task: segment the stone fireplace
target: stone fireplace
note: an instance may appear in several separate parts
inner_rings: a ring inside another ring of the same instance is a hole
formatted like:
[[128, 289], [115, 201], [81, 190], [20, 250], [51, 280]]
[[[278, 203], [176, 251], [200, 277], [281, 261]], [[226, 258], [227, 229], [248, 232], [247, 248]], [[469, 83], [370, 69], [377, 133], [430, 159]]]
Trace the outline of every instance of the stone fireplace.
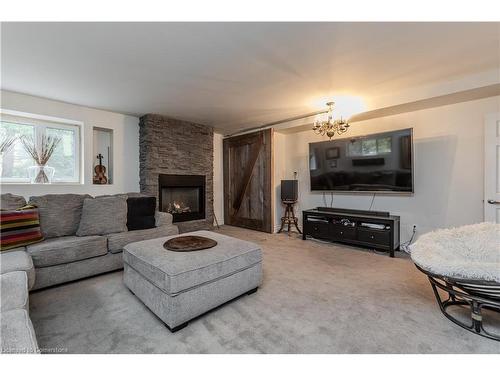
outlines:
[[211, 127], [154, 114], [147, 114], [140, 118], [139, 128], [140, 148], [140, 184], [141, 192], [156, 196], [159, 210], [172, 213], [175, 222], [181, 232], [211, 228], [214, 222], [213, 205], [213, 131]]
[[172, 214], [174, 223], [195, 220], [205, 219], [205, 176], [201, 175], [181, 175], [159, 174], [159, 211], [168, 212]]

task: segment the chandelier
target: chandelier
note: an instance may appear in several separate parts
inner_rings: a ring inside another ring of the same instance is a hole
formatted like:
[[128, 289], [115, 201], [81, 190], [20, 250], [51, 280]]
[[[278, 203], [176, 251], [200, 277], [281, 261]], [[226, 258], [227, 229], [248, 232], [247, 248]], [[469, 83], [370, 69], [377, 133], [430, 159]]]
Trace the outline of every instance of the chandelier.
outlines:
[[328, 106], [328, 113], [326, 121], [324, 120], [316, 120], [313, 126], [313, 131], [317, 134], [322, 136], [326, 135], [331, 140], [335, 134], [340, 135], [346, 132], [350, 126], [346, 121], [341, 118], [337, 120], [333, 120], [333, 112], [334, 102], [329, 102], [325, 104]]

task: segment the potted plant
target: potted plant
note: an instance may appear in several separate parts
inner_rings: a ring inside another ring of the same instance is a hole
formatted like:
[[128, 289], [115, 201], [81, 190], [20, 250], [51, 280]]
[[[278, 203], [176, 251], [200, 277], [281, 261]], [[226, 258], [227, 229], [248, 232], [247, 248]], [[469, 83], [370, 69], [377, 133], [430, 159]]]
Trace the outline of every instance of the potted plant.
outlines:
[[26, 151], [33, 159], [37, 165], [28, 168], [30, 183], [43, 184], [51, 183], [54, 175], [55, 169], [46, 165], [60, 142], [62, 138], [58, 137], [43, 135], [40, 140], [39, 145], [34, 138], [30, 136], [22, 136], [20, 139]]

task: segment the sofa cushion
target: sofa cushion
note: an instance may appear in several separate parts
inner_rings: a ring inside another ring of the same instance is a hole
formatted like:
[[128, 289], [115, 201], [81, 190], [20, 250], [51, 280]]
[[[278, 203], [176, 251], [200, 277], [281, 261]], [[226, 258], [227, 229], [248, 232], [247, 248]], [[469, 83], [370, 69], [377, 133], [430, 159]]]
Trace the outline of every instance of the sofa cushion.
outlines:
[[0, 275], [0, 285], [1, 299], [0, 301], [1, 311], [4, 311], [22, 308], [28, 310], [28, 278], [26, 272], [22, 271], [15, 271]]
[[106, 255], [85, 259], [74, 262], [56, 265], [49, 267], [40, 267], [36, 268], [36, 279], [33, 290], [36, 290], [80, 279], [85, 278], [120, 269], [123, 269], [123, 260], [122, 253], [113, 254], [109, 252]]
[[128, 196], [127, 201], [127, 227], [129, 231], [146, 229], [155, 228], [155, 222], [156, 197], [136, 197]]
[[45, 267], [77, 261], [107, 254], [107, 242], [105, 237], [97, 236], [78, 237], [76, 236], [67, 236], [65, 237], [49, 239], [36, 244], [27, 246], [27, 249], [32, 258], [35, 267]]
[[5, 210], [11, 210], [26, 205], [26, 201], [25, 201], [24, 197], [16, 195], [10, 193], [0, 194], [0, 209]]
[[108, 250], [113, 253], [117, 253], [122, 251], [125, 246], [131, 243], [139, 241], [178, 234], [178, 228], [175, 226], [162, 226], [149, 229], [139, 230], [117, 233], [106, 235], [108, 242]]
[[15, 310], [3, 311], [1, 313], [1, 328], [0, 332], [1, 342], [1, 346], [0, 351], [5, 354], [10, 353], [38, 353], [39, 351], [34, 330], [30, 319], [27, 310], [23, 309], [13, 309]]
[[125, 246], [123, 254], [124, 263], [131, 267], [157, 287], [169, 295], [173, 296], [194, 287], [220, 279], [254, 266], [262, 262], [262, 254], [258, 244], [207, 231], [196, 231], [188, 234], [197, 235], [214, 239], [219, 244], [209, 249], [193, 252], [177, 252], [165, 250], [163, 246], [164, 242], [173, 236], [137, 242]]
[[23, 247], [23, 249], [18, 249], [0, 253], [0, 273], [4, 274], [15, 271], [22, 271], [26, 272], [28, 279], [28, 286], [30, 290], [32, 288], [35, 281], [35, 272], [33, 264], [32, 259]]
[[127, 195], [121, 195], [119, 196], [107, 196], [85, 199], [80, 224], [77, 231], [77, 236], [81, 236], [100, 235], [127, 231]]
[[0, 251], [25, 246], [34, 243], [44, 240], [40, 228], [40, 224], [38, 210], [36, 207], [28, 205], [14, 210], [0, 210]]
[[69, 194], [50, 194], [48, 195], [31, 197], [29, 203], [34, 205], [39, 208], [40, 223], [42, 232], [45, 238], [51, 238], [75, 235], [79, 225], [81, 216], [84, 199], [90, 197], [89, 195]]

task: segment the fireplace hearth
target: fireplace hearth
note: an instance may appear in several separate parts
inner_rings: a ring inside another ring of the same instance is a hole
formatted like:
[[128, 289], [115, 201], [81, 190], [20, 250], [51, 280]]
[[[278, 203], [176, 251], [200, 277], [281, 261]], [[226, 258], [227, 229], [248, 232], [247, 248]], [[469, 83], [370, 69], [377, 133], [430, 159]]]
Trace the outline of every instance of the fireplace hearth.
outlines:
[[205, 219], [205, 176], [201, 175], [183, 175], [161, 174], [158, 176], [159, 182], [159, 211], [166, 212], [173, 214], [173, 222], [178, 222]]

